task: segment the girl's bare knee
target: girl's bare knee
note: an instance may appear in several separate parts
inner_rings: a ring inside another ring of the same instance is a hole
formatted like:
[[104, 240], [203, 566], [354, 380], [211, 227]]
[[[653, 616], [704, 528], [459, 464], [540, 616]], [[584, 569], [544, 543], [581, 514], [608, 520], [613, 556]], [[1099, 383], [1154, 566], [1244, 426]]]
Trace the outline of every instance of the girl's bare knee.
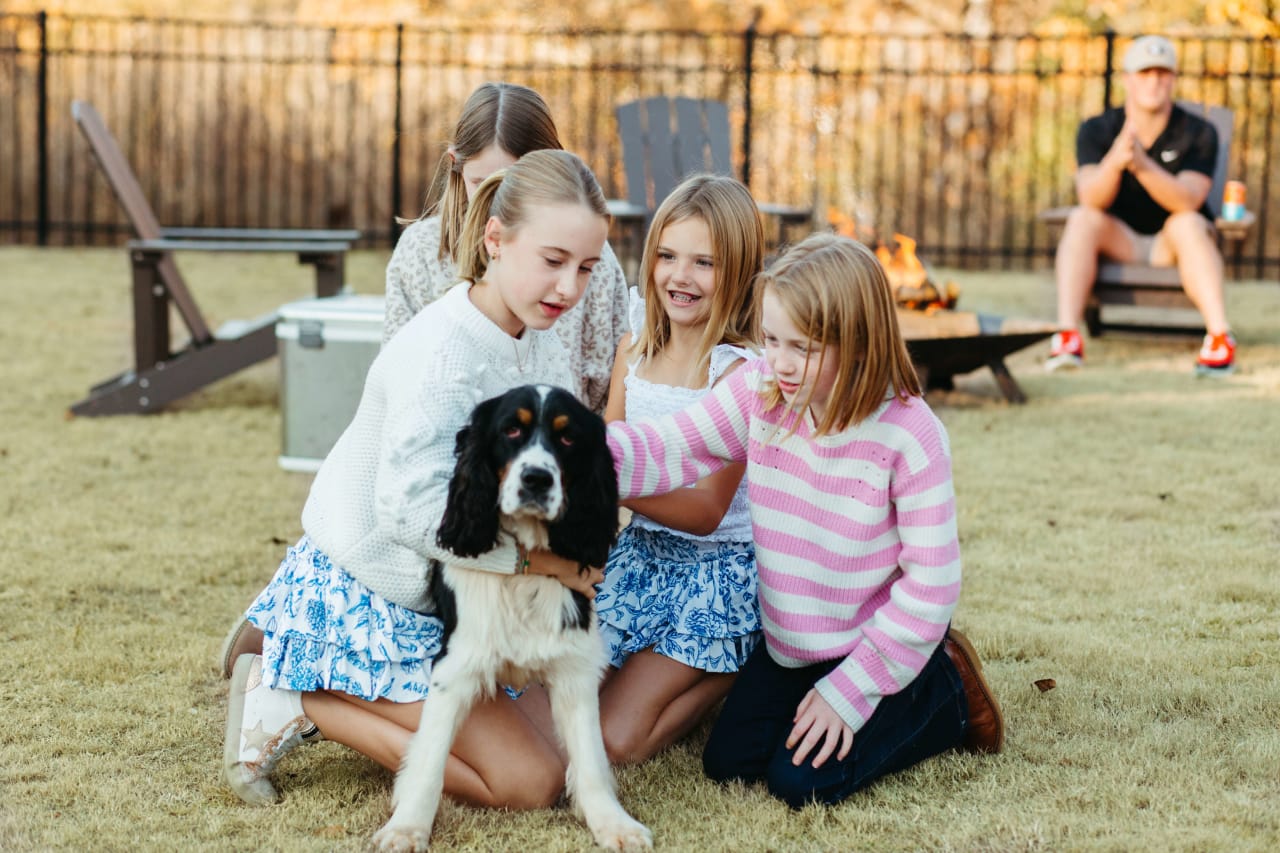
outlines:
[[487, 780], [494, 799], [493, 806], [521, 810], [548, 808], [555, 805], [563, 794], [565, 779], [565, 768], [557, 762], [526, 760], [504, 768], [501, 780]]
[[640, 762], [645, 756], [640, 754], [646, 745], [643, 733], [636, 731], [634, 727], [622, 725], [616, 721], [602, 720], [602, 733], [606, 754], [611, 765], [624, 765]]
[[631, 744], [625, 741], [620, 741], [610, 738], [606, 738], [604, 742], [607, 758], [610, 764], [617, 766], [633, 763], [632, 754], [633, 750]]

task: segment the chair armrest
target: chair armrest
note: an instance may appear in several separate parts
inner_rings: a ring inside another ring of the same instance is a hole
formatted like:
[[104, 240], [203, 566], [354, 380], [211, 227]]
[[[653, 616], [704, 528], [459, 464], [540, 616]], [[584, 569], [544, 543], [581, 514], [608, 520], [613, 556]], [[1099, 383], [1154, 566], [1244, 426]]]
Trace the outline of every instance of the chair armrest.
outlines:
[[1215, 227], [1221, 236], [1227, 241], [1236, 242], [1244, 239], [1254, 224], [1256, 218], [1253, 212], [1245, 211], [1240, 219], [1234, 219], [1230, 220], [1219, 217], [1215, 220]]
[[343, 241], [273, 240], [200, 240], [150, 239], [145, 240], [131, 240], [127, 243], [135, 273], [144, 268], [159, 268], [168, 253], [182, 251], [227, 252], [274, 252], [297, 253], [299, 263], [315, 266], [316, 296], [329, 297], [337, 294], [345, 288], [345, 257], [351, 243]]
[[1073, 208], [1069, 206], [1046, 209], [1037, 214], [1037, 219], [1043, 222], [1050, 227], [1059, 227], [1064, 226], [1070, 212]]
[[767, 216], [773, 216], [789, 224], [802, 224], [810, 220], [813, 214], [813, 207], [800, 207], [768, 202], [757, 202], [757, 206], [761, 213]]
[[[1236, 241], [1243, 239], [1254, 224], [1256, 217], [1252, 212], [1246, 211], [1240, 220], [1228, 220], [1218, 217], [1215, 221], [1215, 227], [1225, 240]], [[1051, 227], [1060, 227], [1064, 225], [1072, 207], [1058, 207], [1041, 211], [1036, 218]]]
[[289, 252], [301, 254], [341, 254], [351, 249], [348, 242], [328, 241], [245, 240], [183, 240], [163, 239], [131, 240], [127, 243], [129, 250], [150, 254], [179, 251], [236, 252]]
[[161, 229], [162, 238], [169, 239], [238, 240], [312, 241], [329, 242], [353, 242], [359, 239], [361, 234], [358, 230], [288, 229], [205, 228], [204, 228], [166, 227]]
[[607, 199], [606, 204], [609, 213], [616, 221], [623, 223], [642, 222], [650, 213], [647, 207], [619, 199]]

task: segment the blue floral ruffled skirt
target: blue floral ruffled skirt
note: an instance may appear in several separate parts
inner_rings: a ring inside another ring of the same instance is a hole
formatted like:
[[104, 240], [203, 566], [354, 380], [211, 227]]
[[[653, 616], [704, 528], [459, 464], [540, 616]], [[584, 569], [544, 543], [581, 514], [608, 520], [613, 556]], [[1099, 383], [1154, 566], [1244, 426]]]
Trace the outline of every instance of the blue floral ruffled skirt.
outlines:
[[628, 525], [610, 555], [596, 601], [600, 630], [611, 665], [618, 667], [633, 653], [651, 648], [659, 654], [704, 671], [718, 673], [737, 672], [759, 641], [761, 625], [757, 593], [757, 574], [752, 543], [696, 540]]
[[269, 686], [303, 691], [336, 690], [369, 700], [383, 698], [398, 702], [418, 702], [426, 697], [432, 663], [442, 647], [443, 624], [438, 618], [394, 604], [361, 583], [332, 561], [305, 536], [288, 552], [270, 583], [250, 606], [245, 617], [264, 632], [263, 676]]

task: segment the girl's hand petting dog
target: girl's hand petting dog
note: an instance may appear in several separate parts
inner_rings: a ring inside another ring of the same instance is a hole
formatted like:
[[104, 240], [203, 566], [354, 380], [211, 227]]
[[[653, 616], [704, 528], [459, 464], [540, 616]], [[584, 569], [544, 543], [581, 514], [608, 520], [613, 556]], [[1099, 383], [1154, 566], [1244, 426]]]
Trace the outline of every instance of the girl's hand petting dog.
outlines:
[[598, 567], [587, 567], [585, 571], [577, 563], [559, 556], [548, 550], [539, 548], [529, 551], [527, 573], [552, 577], [571, 590], [581, 593], [590, 600], [594, 600], [596, 593], [595, 586], [603, 581], [604, 577], [603, 569]]
[[786, 743], [788, 749], [797, 747], [792, 760], [794, 766], [799, 766], [814, 747], [821, 741], [822, 745], [811, 764], [815, 768], [821, 767], [839, 745], [838, 760], [843, 760], [851, 750], [853, 739], [853, 731], [818, 692], [816, 688], [810, 690], [797, 708], [795, 723]]

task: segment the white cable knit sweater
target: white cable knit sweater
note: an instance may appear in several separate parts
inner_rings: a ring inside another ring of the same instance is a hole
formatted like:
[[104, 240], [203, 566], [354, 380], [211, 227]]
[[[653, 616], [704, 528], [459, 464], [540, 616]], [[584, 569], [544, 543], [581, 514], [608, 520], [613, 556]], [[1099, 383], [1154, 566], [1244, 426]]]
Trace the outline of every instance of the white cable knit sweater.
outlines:
[[573, 388], [567, 354], [554, 332], [528, 329], [517, 342], [478, 310], [469, 299], [469, 284], [461, 283], [424, 308], [386, 344], [372, 364], [356, 414], [318, 470], [302, 514], [303, 529], [323, 552], [360, 582], [397, 604], [429, 613], [435, 609], [426, 592], [432, 558], [497, 573], [514, 573], [516, 550], [510, 539], [476, 559], [461, 559], [437, 546], [435, 540], [455, 463], [455, 439], [477, 403], [522, 384], [543, 383]]

